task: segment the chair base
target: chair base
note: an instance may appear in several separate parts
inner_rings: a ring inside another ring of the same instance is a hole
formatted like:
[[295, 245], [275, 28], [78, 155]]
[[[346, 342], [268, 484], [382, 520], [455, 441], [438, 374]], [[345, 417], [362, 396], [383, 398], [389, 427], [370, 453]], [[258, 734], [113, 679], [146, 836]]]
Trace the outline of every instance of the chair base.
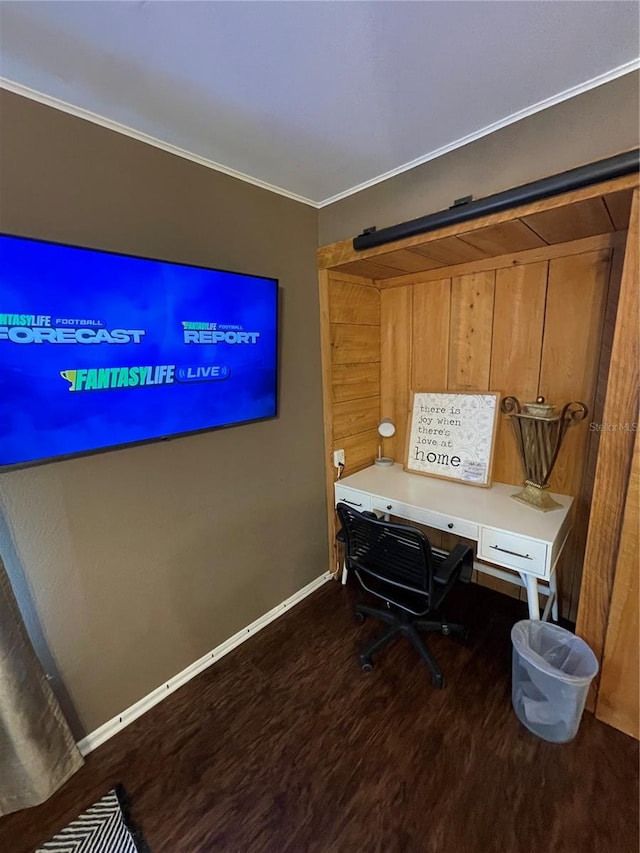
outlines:
[[456, 635], [466, 638], [468, 633], [466, 628], [461, 624], [449, 622], [444, 616], [433, 613], [417, 618], [404, 611], [395, 609], [383, 609], [364, 604], [357, 604], [355, 617], [364, 622], [365, 616], [372, 616], [389, 626], [388, 630], [378, 637], [364, 650], [358, 656], [361, 667], [364, 672], [369, 672], [373, 667], [372, 655], [397, 637], [404, 636], [410, 641], [430, 671], [433, 685], [441, 689], [444, 685], [444, 677], [440, 668], [426, 646], [419, 632], [438, 632], [444, 635]]

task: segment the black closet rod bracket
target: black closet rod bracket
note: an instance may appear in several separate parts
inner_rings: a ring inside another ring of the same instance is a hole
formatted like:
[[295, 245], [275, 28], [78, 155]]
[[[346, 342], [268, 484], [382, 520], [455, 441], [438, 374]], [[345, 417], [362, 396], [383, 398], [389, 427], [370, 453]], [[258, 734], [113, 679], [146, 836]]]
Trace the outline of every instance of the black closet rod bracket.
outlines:
[[354, 250], [363, 250], [473, 219], [539, 200], [639, 171], [640, 165], [640, 148], [632, 150], [526, 184], [474, 201], [468, 196], [464, 199], [458, 199], [449, 209], [426, 215], [410, 221], [378, 230], [373, 226], [366, 229], [353, 239]]

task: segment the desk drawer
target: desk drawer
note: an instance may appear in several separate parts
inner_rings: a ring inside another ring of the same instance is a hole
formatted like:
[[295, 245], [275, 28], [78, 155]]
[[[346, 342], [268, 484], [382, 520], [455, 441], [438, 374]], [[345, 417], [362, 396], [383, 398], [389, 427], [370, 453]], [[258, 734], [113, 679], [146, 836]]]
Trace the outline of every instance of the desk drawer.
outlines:
[[336, 483], [334, 488], [335, 494], [335, 503], [343, 502], [347, 504], [358, 511], [362, 512], [366, 510], [371, 510], [371, 495], [354, 490], [340, 485], [340, 483]]
[[478, 541], [478, 526], [472, 522], [448, 516], [426, 509], [379, 497], [372, 497], [372, 509], [391, 515], [410, 522], [415, 522], [462, 537]]
[[466, 520], [456, 518], [429, 511], [426, 511], [425, 516], [428, 520], [423, 522], [429, 526], [452, 534], [461, 537], [476, 541], [478, 540], [478, 525]]
[[517, 536], [488, 528], [482, 528], [480, 534], [478, 557], [492, 563], [539, 576], [545, 576], [547, 572], [547, 544], [541, 541]]

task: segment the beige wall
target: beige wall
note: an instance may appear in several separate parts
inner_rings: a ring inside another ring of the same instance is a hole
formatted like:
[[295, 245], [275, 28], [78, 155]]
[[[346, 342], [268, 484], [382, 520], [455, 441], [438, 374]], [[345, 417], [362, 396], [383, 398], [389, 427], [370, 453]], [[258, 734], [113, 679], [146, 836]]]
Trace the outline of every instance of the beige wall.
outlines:
[[379, 228], [400, 223], [450, 207], [456, 198], [472, 195], [476, 199], [637, 147], [639, 143], [639, 73], [634, 72], [516, 123], [468, 145], [320, 210], [319, 223], [319, 244], [324, 245], [358, 235], [364, 228], [375, 225]]
[[97, 727], [327, 570], [317, 284], [314, 255], [317, 242], [317, 211], [94, 125], [8, 93], [0, 91], [0, 231], [277, 277], [281, 288], [281, 346], [280, 413], [277, 419], [0, 475], [0, 545], [41, 657], [53, 674], [78, 736]]

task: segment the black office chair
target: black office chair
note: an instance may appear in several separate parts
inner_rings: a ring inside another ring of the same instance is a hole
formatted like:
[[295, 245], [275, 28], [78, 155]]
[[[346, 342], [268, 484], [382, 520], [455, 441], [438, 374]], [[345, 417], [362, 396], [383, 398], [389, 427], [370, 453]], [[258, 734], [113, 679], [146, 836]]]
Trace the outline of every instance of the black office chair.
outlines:
[[363, 589], [387, 603], [387, 609], [378, 608], [362, 603], [356, 605], [356, 617], [362, 622], [367, 614], [389, 625], [389, 629], [358, 656], [363, 671], [370, 671], [373, 666], [372, 655], [400, 634], [409, 639], [431, 672], [433, 685], [444, 687], [444, 675], [421, 638], [419, 631], [466, 636], [466, 628], [460, 624], [448, 622], [441, 612], [441, 605], [458, 580], [469, 582], [473, 568], [473, 551], [467, 546], [459, 543], [450, 553], [432, 547], [427, 536], [416, 527], [381, 520], [359, 512], [344, 503], [338, 503], [337, 508], [345, 543], [345, 558], [347, 569], [354, 572]]

